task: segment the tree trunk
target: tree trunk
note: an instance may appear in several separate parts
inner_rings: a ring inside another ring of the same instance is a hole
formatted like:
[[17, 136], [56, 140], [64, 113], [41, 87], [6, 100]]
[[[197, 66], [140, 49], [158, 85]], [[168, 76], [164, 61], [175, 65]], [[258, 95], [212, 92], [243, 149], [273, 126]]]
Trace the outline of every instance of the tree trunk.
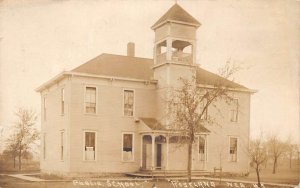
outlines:
[[277, 159], [277, 158], [274, 159], [273, 168], [273, 172], [271, 173], [275, 174], [276, 173]]
[[188, 178], [188, 182], [191, 182], [191, 174], [192, 160], [192, 144], [190, 141], [188, 144], [188, 165], [187, 170]]
[[261, 187], [260, 179], [260, 175], [258, 165], [256, 168], [256, 172], [257, 176], [258, 186]]
[[18, 155], [19, 163], [19, 171], [21, 171], [21, 164], [22, 166], [21, 162], [21, 158], [22, 150], [20, 148], [19, 153], [19, 157]]

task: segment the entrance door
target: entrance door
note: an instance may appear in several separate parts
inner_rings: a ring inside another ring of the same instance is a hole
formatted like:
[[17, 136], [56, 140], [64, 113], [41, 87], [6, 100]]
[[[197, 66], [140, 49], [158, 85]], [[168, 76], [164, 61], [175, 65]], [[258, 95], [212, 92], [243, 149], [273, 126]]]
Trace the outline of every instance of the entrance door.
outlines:
[[156, 167], [159, 169], [161, 169], [161, 165], [162, 159], [161, 161], [162, 149], [162, 144], [157, 144], [157, 145], [156, 149], [157, 147], [156, 154], [157, 154], [156, 157]]

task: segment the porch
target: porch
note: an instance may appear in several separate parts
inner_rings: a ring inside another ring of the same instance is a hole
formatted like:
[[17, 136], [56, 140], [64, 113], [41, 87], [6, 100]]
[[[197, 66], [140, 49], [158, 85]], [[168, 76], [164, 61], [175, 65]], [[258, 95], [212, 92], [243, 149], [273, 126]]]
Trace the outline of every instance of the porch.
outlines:
[[[151, 130], [146, 131], [146, 130], [140, 132], [141, 139], [140, 170], [137, 174], [141, 176], [154, 176], [152, 175], [164, 176], [167, 174], [171, 176], [180, 176], [186, 172], [188, 159], [187, 148], [187, 139], [179, 133], [165, 129], [159, 122], [154, 119], [149, 119], [141, 118], [142, 122], [150, 128]], [[205, 172], [206, 168], [207, 156], [207, 148], [206, 139], [209, 132], [207, 129], [203, 128], [203, 130], [201, 130], [201, 134], [197, 134], [195, 143], [193, 144], [192, 167], [192, 171], [197, 174]]]

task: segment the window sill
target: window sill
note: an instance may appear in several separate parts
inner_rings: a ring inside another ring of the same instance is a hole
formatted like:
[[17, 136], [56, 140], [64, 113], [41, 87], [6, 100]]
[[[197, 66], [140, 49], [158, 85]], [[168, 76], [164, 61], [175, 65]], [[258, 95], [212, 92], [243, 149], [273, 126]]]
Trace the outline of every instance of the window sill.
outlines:
[[82, 160], [82, 162], [87, 163], [96, 163], [98, 161], [96, 160]]
[[130, 116], [124, 115], [123, 113], [122, 117], [129, 118], [134, 118], [135, 116], [134, 115]]
[[134, 160], [130, 161], [123, 161], [123, 160], [120, 162], [125, 163], [134, 163], [135, 161]]
[[91, 116], [98, 116], [98, 114], [96, 113], [86, 113], [85, 111], [84, 115]]

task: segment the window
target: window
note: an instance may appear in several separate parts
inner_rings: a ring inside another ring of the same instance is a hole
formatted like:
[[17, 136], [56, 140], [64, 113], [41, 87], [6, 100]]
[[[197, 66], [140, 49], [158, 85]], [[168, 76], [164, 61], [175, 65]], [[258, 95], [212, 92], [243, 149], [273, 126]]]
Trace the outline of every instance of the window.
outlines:
[[206, 159], [205, 154], [206, 156], [205, 148], [206, 150], [205, 144], [206, 146], [205, 136], [201, 135], [200, 137], [199, 135], [199, 160], [201, 161], [205, 161]]
[[45, 96], [43, 99], [43, 118], [45, 122], [46, 120], [47, 108], [47, 104], [46, 101], [47, 103], [46, 98]]
[[235, 162], [237, 161], [237, 138], [230, 138], [230, 152], [229, 150], [230, 156], [230, 161]]
[[96, 152], [95, 148], [96, 138], [96, 133], [94, 132], [84, 132], [84, 159], [90, 161], [92, 161], [96, 159]]
[[85, 111], [86, 113], [95, 114], [96, 112], [96, 87], [86, 87], [85, 96]]
[[64, 138], [65, 140], [64, 136], [64, 132], [62, 130], [60, 133], [60, 160], [64, 160]]
[[123, 138], [122, 151], [122, 160], [125, 161], [132, 161], [134, 160], [133, 153], [133, 134], [131, 133], [125, 133], [127, 134], [123, 134]]
[[64, 115], [65, 110], [64, 106], [65, 108], [65, 98], [64, 94], [65, 96], [64, 88], [62, 88], [61, 91], [61, 114]]
[[45, 161], [46, 157], [46, 133], [43, 133], [43, 158]]
[[[201, 98], [202, 100], [199, 104], [199, 113], [202, 113], [203, 110], [207, 104], [207, 99], [203, 98], [203, 95]], [[208, 112], [208, 108], [206, 108], [205, 111], [204, 111], [202, 116], [201, 117], [202, 120], [207, 120]]]
[[124, 116], [133, 116], [134, 104], [134, 91], [132, 90], [124, 90]]
[[233, 99], [231, 106], [231, 116], [230, 118], [231, 122], [237, 122], [238, 120], [238, 104], [239, 106], [238, 101], [238, 99]]

